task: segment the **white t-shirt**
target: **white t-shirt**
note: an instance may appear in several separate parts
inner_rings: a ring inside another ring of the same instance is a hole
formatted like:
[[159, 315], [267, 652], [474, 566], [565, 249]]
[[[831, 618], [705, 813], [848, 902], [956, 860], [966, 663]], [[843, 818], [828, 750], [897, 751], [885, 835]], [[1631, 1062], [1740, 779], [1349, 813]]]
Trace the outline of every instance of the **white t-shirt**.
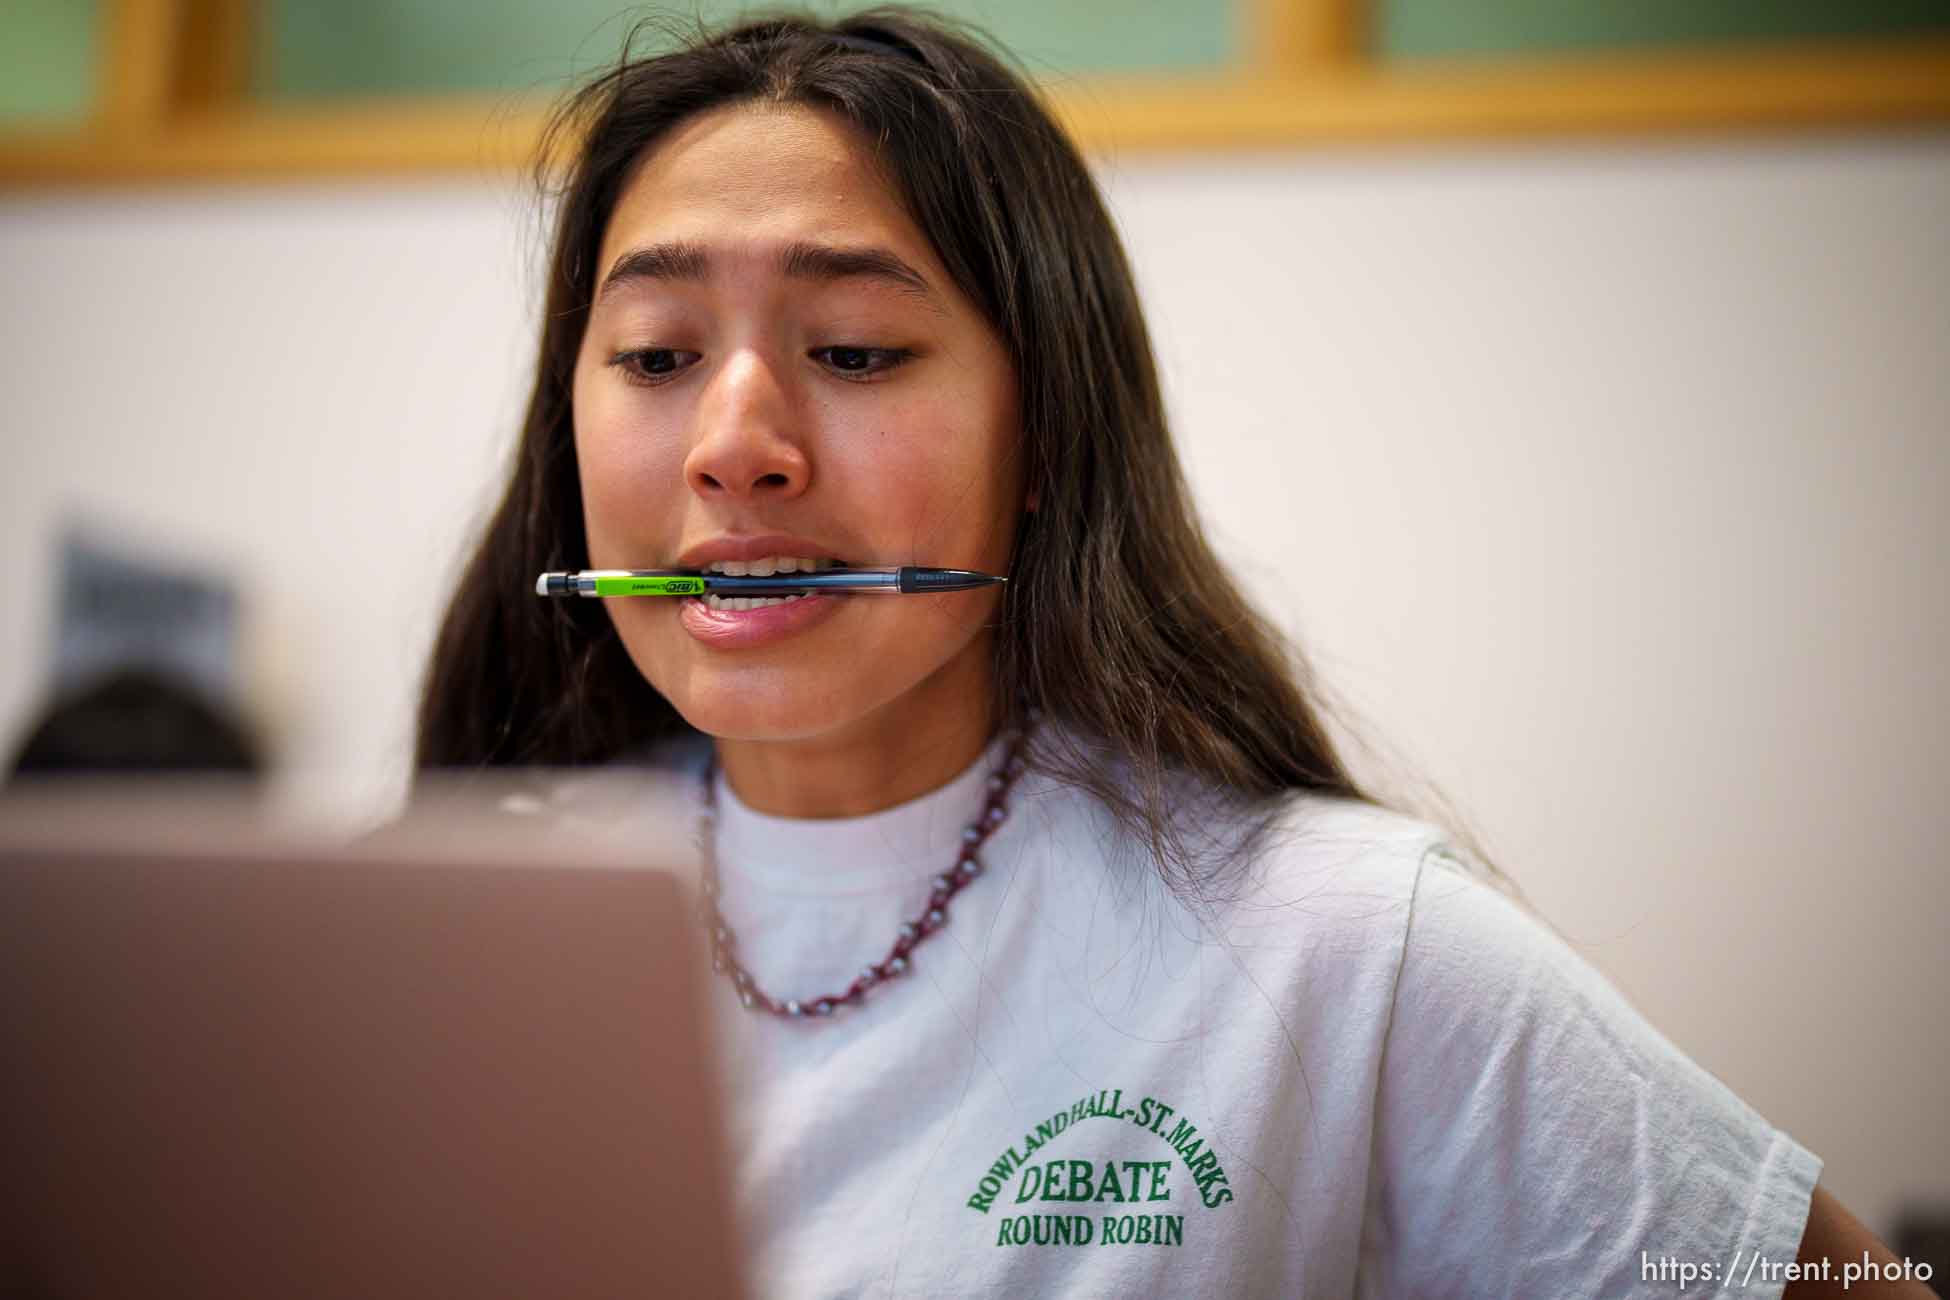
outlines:
[[[1119, 836], [1095, 799], [1030, 773], [1012, 791], [1009, 819], [982, 850], [986, 871], [954, 899], [948, 924], [914, 949], [911, 971], [831, 1017], [792, 1022], [742, 1009], [726, 980], [716, 992], [738, 1194], [750, 1228], [755, 1292], [763, 1297], [1091, 1297], [1604, 1296], [1679, 1294], [1680, 1263], [1714, 1269], [1684, 1295], [1779, 1296], [1747, 1262], [1794, 1260], [1822, 1162], [1677, 1050], [1545, 926], [1479, 879], [1433, 826], [1356, 802], [1296, 795], [1255, 870], [1220, 901], [1189, 905]], [[885, 957], [899, 923], [918, 914], [983, 801], [995, 749], [944, 788], [869, 817], [808, 821], [760, 815], [717, 784], [721, 907], [761, 988], [805, 1001], [844, 989], [862, 966]]]

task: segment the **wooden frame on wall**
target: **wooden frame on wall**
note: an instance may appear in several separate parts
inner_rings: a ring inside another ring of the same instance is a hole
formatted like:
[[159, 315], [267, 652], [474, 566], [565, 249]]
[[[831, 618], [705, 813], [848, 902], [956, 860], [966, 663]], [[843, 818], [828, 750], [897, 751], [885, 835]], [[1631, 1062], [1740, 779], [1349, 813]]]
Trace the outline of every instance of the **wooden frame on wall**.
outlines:
[[[1116, 153], [1690, 131], [1885, 126], [1950, 121], [1950, 38], [1884, 44], [1821, 42], [1758, 48], [1388, 65], [1365, 54], [1366, 0], [1237, 0], [1245, 6], [1248, 54], [1240, 67], [1222, 74], [1074, 78], [1045, 89], [1051, 105], [1089, 151]], [[530, 162], [546, 107], [542, 104], [462, 96], [362, 101], [299, 108], [254, 103], [245, 95], [255, 0], [106, 0], [102, 67], [94, 117], [85, 126], [0, 133], [0, 187], [446, 171], [500, 173]]]

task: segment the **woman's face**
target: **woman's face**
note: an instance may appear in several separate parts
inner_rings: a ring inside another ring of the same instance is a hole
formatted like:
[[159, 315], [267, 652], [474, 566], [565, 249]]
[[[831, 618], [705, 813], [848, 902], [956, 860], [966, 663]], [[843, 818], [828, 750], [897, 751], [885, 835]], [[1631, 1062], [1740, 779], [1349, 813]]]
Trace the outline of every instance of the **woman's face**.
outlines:
[[[1001, 341], [957, 288], [843, 119], [816, 109], [733, 106], [683, 122], [638, 166], [614, 208], [599, 254], [596, 294], [574, 374], [574, 430], [592, 568], [706, 568], [714, 561], [941, 565], [1004, 574], [1022, 502], [1015, 376]], [[941, 595], [815, 597], [744, 611], [711, 608], [704, 600], [654, 597], [609, 600], [606, 608], [636, 666], [693, 726], [721, 738], [747, 740], [838, 739], [916, 722], [916, 709], [986, 709], [999, 587]]]

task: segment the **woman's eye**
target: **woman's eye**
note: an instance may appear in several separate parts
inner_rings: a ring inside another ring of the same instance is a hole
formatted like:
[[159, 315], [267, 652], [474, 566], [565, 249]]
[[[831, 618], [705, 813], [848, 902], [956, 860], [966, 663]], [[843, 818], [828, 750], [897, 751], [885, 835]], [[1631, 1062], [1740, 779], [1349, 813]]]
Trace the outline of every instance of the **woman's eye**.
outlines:
[[[611, 358], [609, 364], [620, 369], [627, 381], [638, 386], [655, 386], [671, 381], [702, 358], [699, 353], [669, 348], [647, 348], [621, 352]], [[888, 372], [914, 356], [909, 349], [837, 345], [812, 350], [809, 355], [824, 362], [829, 370], [847, 379], [863, 381]]]
[[913, 356], [910, 350], [840, 345], [814, 349], [810, 355], [824, 359], [829, 368], [848, 378], [864, 378], [890, 371]]
[[697, 353], [665, 348], [651, 348], [620, 353], [611, 359], [610, 364], [619, 368], [628, 382], [642, 386], [652, 386], [666, 382], [681, 372], [680, 358], [702, 359]]

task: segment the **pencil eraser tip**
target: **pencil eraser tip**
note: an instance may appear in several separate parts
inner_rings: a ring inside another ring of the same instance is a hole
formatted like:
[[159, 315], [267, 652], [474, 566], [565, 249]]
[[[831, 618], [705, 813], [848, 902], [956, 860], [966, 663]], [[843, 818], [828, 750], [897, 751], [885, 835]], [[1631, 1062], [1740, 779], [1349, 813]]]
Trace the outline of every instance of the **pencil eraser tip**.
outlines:
[[535, 591], [537, 595], [542, 596], [548, 595], [548, 575], [545, 573], [538, 577], [535, 586]]

